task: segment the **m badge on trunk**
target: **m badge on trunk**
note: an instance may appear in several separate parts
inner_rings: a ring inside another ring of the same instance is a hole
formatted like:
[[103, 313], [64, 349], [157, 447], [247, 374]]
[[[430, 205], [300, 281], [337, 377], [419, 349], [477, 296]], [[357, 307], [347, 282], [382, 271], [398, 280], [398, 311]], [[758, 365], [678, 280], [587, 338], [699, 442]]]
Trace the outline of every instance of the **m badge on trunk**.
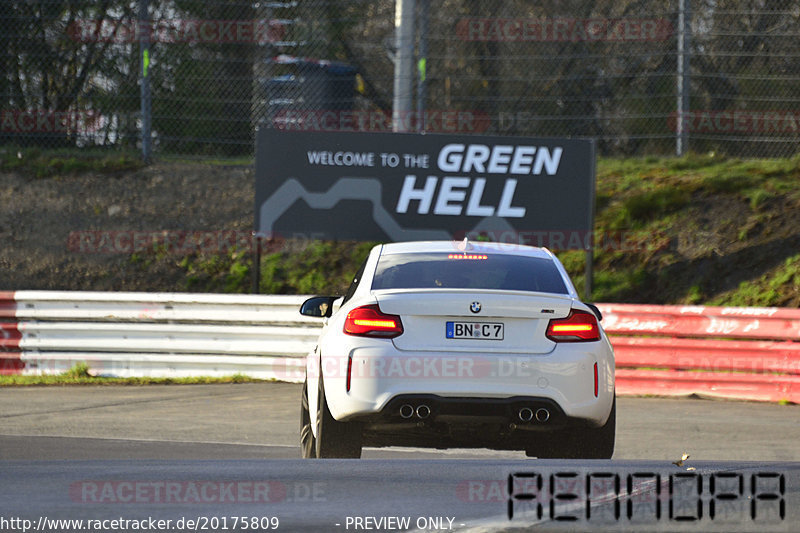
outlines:
[[476, 301], [477, 302], [472, 302], [470, 306], [470, 311], [473, 313], [479, 313], [481, 310], [481, 305], [480, 303]]

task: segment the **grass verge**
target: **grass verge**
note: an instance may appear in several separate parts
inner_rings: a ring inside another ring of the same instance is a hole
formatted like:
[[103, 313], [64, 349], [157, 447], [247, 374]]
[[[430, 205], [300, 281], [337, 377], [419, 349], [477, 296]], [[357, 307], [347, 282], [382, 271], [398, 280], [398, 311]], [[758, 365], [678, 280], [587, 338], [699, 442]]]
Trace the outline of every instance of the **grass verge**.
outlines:
[[144, 167], [140, 154], [129, 150], [125, 151], [83, 148], [59, 149], [44, 150], [37, 148], [26, 148], [10, 146], [0, 147], [0, 171], [24, 173], [25, 175], [41, 178], [90, 172], [105, 174], [111, 174], [128, 171], [134, 171]]
[[66, 372], [56, 375], [0, 375], [0, 387], [5, 386], [82, 385], [117, 385], [140, 386], [146, 385], [199, 384], [244, 383], [262, 382], [267, 381], [240, 374], [221, 377], [206, 377], [166, 378], [142, 377], [123, 378], [96, 376], [92, 375], [90, 368], [84, 363], [78, 363]]

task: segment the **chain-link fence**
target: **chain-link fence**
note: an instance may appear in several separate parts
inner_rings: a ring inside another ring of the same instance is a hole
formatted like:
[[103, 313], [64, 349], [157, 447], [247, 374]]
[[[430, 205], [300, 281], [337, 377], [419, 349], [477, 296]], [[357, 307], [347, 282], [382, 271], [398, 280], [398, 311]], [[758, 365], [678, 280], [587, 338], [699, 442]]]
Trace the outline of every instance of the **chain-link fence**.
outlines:
[[[669, 154], [677, 151], [716, 151], [739, 156], [794, 155], [800, 135], [800, 4], [788, 1], [698, 0], [542, 0], [308, 0], [251, 2], [219, 0], [5, 0], [0, 3], [0, 145], [140, 147], [148, 128], [154, 154], [251, 156], [255, 127], [335, 131], [412, 131], [512, 135], [596, 137], [602, 154]], [[395, 10], [414, 8], [402, 25], [406, 41], [396, 39]], [[397, 110], [396, 87], [405, 87], [406, 106]], [[396, 62], [410, 60], [414, 69], [395, 69]]]

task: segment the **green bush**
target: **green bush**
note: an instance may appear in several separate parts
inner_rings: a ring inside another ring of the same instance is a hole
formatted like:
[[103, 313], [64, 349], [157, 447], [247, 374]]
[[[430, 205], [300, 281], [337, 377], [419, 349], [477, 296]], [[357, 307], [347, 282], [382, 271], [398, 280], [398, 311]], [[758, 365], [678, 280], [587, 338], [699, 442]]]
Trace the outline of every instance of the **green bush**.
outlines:
[[72, 379], [80, 379], [91, 378], [90, 369], [89, 365], [85, 362], [79, 362], [74, 365], [68, 370], [64, 374], [65, 377]]

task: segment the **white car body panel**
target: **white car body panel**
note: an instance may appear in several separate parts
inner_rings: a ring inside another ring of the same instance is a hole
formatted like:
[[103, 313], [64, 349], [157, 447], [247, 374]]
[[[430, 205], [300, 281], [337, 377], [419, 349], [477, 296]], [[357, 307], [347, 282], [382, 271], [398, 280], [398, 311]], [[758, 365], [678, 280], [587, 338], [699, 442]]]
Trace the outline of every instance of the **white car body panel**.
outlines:
[[[375, 246], [368, 256], [359, 286], [347, 302], [335, 301], [333, 315], [326, 319], [316, 349], [307, 356], [307, 373], [311, 426], [316, 434], [316, 418], [318, 398], [318, 377], [321, 370], [329, 409], [335, 419], [344, 421], [378, 413], [395, 397], [408, 394], [429, 394], [458, 398], [509, 398], [519, 396], [533, 396], [554, 400], [568, 417], [585, 420], [591, 426], [602, 426], [609, 416], [614, 398], [614, 354], [605, 332], [600, 328], [600, 340], [589, 342], [555, 342], [544, 337], [550, 319], [567, 317], [572, 309], [592, 312], [579, 298], [562, 264], [547, 249], [489, 243], [471, 243], [470, 253], [527, 255], [553, 260], [569, 294], [509, 291], [460, 289], [371, 289], [380, 254], [427, 252], [460, 253], [453, 242], [415, 242]], [[393, 339], [352, 336], [342, 332], [348, 311], [357, 307], [377, 303], [383, 313], [400, 315], [405, 333]], [[446, 321], [501, 322], [505, 325], [505, 340], [471, 339], [445, 339], [444, 329]], [[347, 366], [352, 357], [351, 389], [346, 391]], [[470, 313], [469, 305], [478, 300], [482, 306], [481, 313]], [[594, 365], [598, 368], [598, 396], [594, 394]]]

